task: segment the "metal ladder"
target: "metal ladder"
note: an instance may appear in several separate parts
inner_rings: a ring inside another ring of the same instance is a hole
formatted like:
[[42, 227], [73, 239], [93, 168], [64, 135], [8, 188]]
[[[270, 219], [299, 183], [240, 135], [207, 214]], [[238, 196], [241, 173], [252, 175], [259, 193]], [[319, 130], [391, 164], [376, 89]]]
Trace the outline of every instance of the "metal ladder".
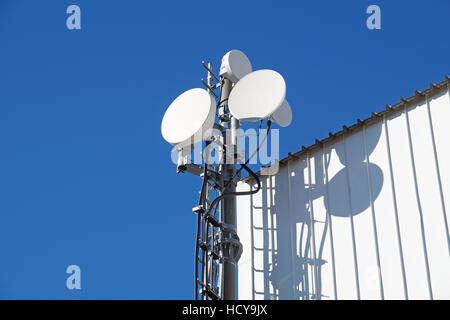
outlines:
[[198, 237], [196, 237], [196, 300], [222, 300], [222, 295], [221, 291], [222, 285], [222, 279], [221, 264], [222, 260], [219, 246], [221, 238], [220, 208], [209, 214], [207, 213], [210, 203], [211, 192], [217, 196], [217, 192], [208, 181], [206, 185], [206, 196], [201, 200], [201, 204], [191, 210], [197, 215], [198, 223]]

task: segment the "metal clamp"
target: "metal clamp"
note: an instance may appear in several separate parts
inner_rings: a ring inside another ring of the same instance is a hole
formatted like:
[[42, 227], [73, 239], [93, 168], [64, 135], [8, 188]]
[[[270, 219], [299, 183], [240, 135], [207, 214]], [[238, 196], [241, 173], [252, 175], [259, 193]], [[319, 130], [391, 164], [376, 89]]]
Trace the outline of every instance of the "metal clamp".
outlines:
[[222, 224], [221, 232], [220, 235], [220, 239], [218, 243], [222, 257], [223, 261], [236, 265], [239, 260], [241, 256], [243, 251], [243, 247], [237, 234], [234, 226], [227, 224]]

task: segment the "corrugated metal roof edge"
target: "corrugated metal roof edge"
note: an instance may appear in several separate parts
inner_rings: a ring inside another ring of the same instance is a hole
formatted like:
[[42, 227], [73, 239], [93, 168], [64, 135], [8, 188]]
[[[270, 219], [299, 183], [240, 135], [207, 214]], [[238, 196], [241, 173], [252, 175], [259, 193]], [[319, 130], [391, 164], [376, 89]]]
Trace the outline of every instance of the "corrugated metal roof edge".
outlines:
[[[369, 118], [362, 120], [358, 118], [356, 123], [350, 126], [346, 126], [344, 125], [342, 130], [336, 133], [332, 133], [330, 132], [328, 137], [322, 140], [316, 139], [315, 143], [307, 147], [303, 146], [301, 150], [295, 153], [288, 153], [289, 156], [279, 161], [280, 167], [285, 165], [288, 161], [299, 158], [308, 152], [320, 147], [327, 143], [335, 140], [345, 134], [356, 131], [364, 126], [364, 125], [381, 120], [385, 116], [394, 114], [400, 110], [401, 108], [418, 102], [426, 96], [432, 93], [436, 93], [450, 87], [450, 77], [447, 75], [445, 80], [437, 84], [431, 83], [430, 88], [423, 91], [416, 91], [414, 96], [407, 98], [401, 98], [399, 102], [392, 106], [387, 104], [385, 110], [377, 113], [373, 112]], [[246, 182], [250, 181], [254, 179], [250, 176], [240, 180]], [[260, 177], [260, 171], [256, 173]]]

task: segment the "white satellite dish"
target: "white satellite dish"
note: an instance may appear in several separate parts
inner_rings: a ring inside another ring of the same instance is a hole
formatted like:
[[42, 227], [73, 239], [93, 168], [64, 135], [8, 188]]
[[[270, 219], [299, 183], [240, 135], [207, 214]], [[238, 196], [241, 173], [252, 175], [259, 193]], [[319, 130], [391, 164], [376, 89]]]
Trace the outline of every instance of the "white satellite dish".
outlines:
[[242, 78], [253, 71], [252, 66], [250, 61], [246, 55], [242, 51], [238, 50], [231, 50], [222, 58], [222, 62], [220, 70], [220, 75], [228, 79], [234, 83], [236, 83]]
[[165, 140], [171, 144], [180, 147], [192, 144], [203, 140], [203, 133], [211, 129], [214, 124], [216, 109], [216, 103], [213, 97], [205, 90], [200, 88], [196, 88], [187, 91], [176, 98], [168, 108], [162, 120], [161, 129], [162, 135]]
[[263, 119], [268, 118], [279, 109], [285, 100], [286, 92], [286, 84], [282, 76], [274, 70], [260, 70], [251, 73], [242, 78], [234, 87], [230, 94], [228, 102], [230, 112], [232, 116], [243, 122], [251, 122]]
[[292, 120], [292, 110], [287, 100], [284, 100], [284, 101], [280, 108], [271, 116], [271, 120], [277, 124], [281, 127], [287, 127], [291, 124]]

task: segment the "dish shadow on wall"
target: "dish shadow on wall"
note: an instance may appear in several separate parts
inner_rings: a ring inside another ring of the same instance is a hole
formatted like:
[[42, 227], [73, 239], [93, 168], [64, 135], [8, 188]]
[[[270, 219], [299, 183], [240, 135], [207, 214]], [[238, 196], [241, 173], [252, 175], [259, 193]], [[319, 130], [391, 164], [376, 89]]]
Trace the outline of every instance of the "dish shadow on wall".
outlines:
[[[263, 248], [257, 248], [252, 244], [252, 250], [262, 250], [263, 270], [253, 268], [253, 272], [264, 272], [264, 292], [257, 292], [253, 283], [253, 296], [262, 294], [265, 300], [314, 299], [331, 299], [336, 295], [336, 285], [334, 295], [324, 296], [322, 292], [322, 269], [325, 264], [331, 264], [332, 261], [322, 259], [325, 242], [329, 234], [329, 224], [332, 217], [350, 220], [361, 214], [372, 214], [369, 209], [380, 193], [384, 182], [383, 173], [380, 167], [370, 161], [370, 155], [378, 144], [382, 129], [382, 123], [371, 126], [370, 135], [362, 131], [333, 144], [330, 148], [324, 148], [322, 152], [316, 152], [312, 158], [300, 160], [300, 165], [296, 164], [285, 167], [275, 176], [262, 180], [262, 205], [261, 209], [262, 217]], [[322, 201], [326, 211], [326, 217], [320, 221], [314, 216], [314, 205], [318, 201]], [[343, 168], [331, 176], [329, 172], [331, 159], [337, 156]], [[257, 207], [253, 206], [251, 213], [253, 222], [253, 216]], [[334, 282], [337, 274], [333, 274]]]

